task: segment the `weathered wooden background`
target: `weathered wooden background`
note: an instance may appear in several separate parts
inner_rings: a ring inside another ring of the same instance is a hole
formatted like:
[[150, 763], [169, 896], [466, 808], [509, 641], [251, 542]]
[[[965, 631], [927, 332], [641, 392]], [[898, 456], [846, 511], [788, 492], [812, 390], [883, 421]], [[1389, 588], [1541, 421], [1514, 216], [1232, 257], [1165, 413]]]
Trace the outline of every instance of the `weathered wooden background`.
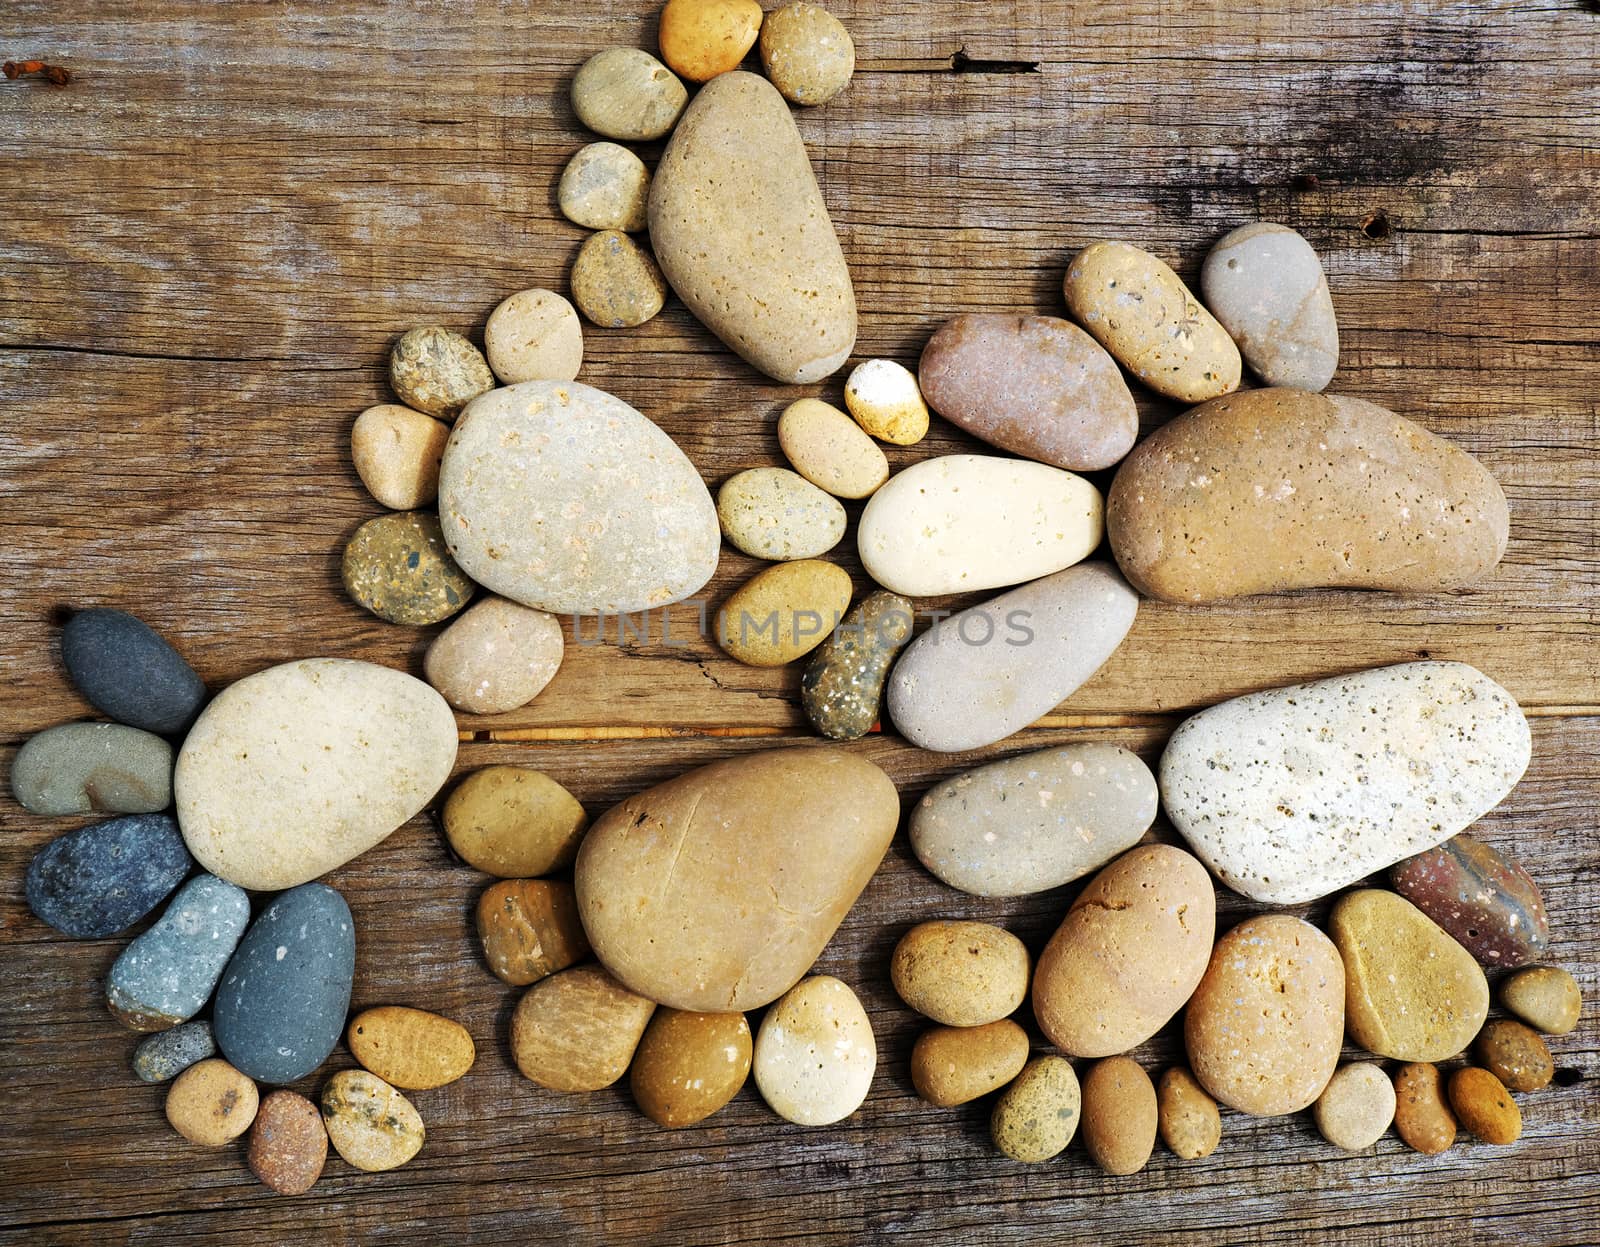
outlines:
[[[313, 1194], [287, 1201], [254, 1183], [236, 1146], [205, 1153], [163, 1123], [163, 1089], [132, 1080], [130, 1038], [104, 1012], [101, 982], [122, 941], [68, 942], [32, 919], [21, 898], [26, 861], [66, 825], [0, 804], [0, 1235], [27, 1241], [544, 1241], [643, 1244], [762, 1241], [1592, 1243], [1600, 1241], [1600, 897], [1597, 493], [1600, 489], [1600, 7], [1590, 3], [1085, 3], [838, 0], [858, 45], [859, 72], [844, 97], [799, 119], [855, 275], [862, 316], [859, 353], [913, 361], [930, 330], [955, 310], [1060, 311], [1059, 279], [1071, 251], [1102, 235], [1145, 244], [1192, 277], [1209, 243], [1236, 223], [1269, 218], [1300, 228], [1324, 255], [1344, 333], [1340, 390], [1393, 406], [1478, 454], [1504, 483], [1513, 507], [1511, 548], [1497, 575], [1473, 591], [1427, 599], [1322, 592], [1193, 610], [1147, 605], [1123, 650], [1061, 713], [1072, 716], [983, 752], [990, 757], [1070, 739], [1114, 739], [1152, 758], [1183, 713], [1245, 690], [1426, 655], [1470, 661], [1507, 685], [1535, 718], [1529, 776], [1480, 830], [1522, 858], [1544, 886], [1556, 932], [1553, 958], [1578, 972], [1591, 1006], [1577, 1033], [1554, 1042], [1560, 1084], [1524, 1100], [1526, 1136], [1508, 1150], [1466, 1142], [1431, 1160], [1388, 1138], [1365, 1156], [1335, 1154], [1304, 1116], [1260, 1122], [1229, 1113], [1218, 1153], [1187, 1165], [1161, 1151], [1138, 1177], [1104, 1179], [1077, 1148], [1037, 1169], [1005, 1163], [987, 1143], [985, 1105], [934, 1111], [911, 1094], [906, 1061], [918, 1025], [887, 985], [888, 950], [912, 921], [957, 914], [1001, 919], [1038, 949], [1071, 893], [987, 903], [942, 887], [898, 845], [820, 964], [860, 991], [879, 1034], [881, 1069], [867, 1104], [845, 1124], [811, 1131], [781, 1123], [750, 1089], [704, 1127], [664, 1133], [635, 1112], [625, 1089], [562, 1097], [525, 1083], [509, 1065], [504, 1031], [515, 996], [483, 969], [469, 936], [469, 906], [486, 880], [450, 860], [422, 818], [334, 877], [360, 923], [356, 1004], [415, 1003], [467, 1021], [482, 1057], [463, 1082], [414, 1097], [430, 1129], [421, 1157], [390, 1175], [360, 1175], [335, 1158]], [[60, 607], [103, 602], [136, 610], [177, 642], [214, 688], [273, 662], [315, 654], [360, 657], [416, 671], [432, 632], [387, 627], [344, 600], [336, 573], [343, 540], [376, 510], [349, 467], [347, 429], [360, 409], [383, 398], [387, 346], [407, 326], [438, 321], [474, 335], [499, 299], [527, 285], [560, 289], [583, 232], [558, 218], [553, 189], [565, 159], [585, 141], [567, 106], [567, 79], [590, 52], [617, 43], [654, 47], [654, 4], [359, 0], [9, 0], [0, 19], [0, 56], [66, 63], [74, 83], [0, 82], [0, 542], [1, 766], [31, 731], [88, 713], [65, 682], [54, 645]], [[462, 768], [509, 760], [545, 767], [593, 809], [698, 762], [775, 743], [706, 733], [728, 727], [803, 740], [794, 672], [768, 673], [655, 641], [578, 648], [535, 707], [463, 725]], [[757, 378], [675, 305], [639, 331], [590, 331], [583, 379], [630, 400], [674, 434], [713, 485], [738, 468], [779, 461], [773, 424], [792, 392]], [[925, 755], [887, 734], [858, 745], [914, 794], [977, 759]], [[507, 731], [683, 728], [683, 738], [508, 742]], [[938, 420], [927, 443], [890, 454], [895, 465], [971, 444]], [[729, 553], [707, 596], [715, 602], [755, 566]], [[1171, 1029], [1137, 1053], [1153, 1072], [1179, 1054]], [[841, 379], [809, 391], [839, 401]]]

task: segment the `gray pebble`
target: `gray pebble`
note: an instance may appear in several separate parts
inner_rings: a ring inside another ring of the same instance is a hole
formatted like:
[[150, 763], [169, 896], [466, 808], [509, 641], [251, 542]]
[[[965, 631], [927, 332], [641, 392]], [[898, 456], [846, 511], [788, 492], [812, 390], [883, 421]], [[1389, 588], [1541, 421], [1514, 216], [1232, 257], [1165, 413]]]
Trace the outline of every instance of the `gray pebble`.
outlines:
[[137, 1045], [133, 1059], [133, 1070], [142, 1082], [157, 1083], [168, 1081], [198, 1062], [216, 1056], [217, 1050], [210, 1022], [201, 1020], [187, 1023], [149, 1036]]
[[157, 812], [172, 804], [173, 751], [167, 741], [148, 732], [119, 724], [73, 723], [50, 728], [26, 741], [12, 762], [11, 787], [18, 802], [34, 814], [69, 815], [92, 813], [136, 814]]
[[94, 707], [120, 723], [163, 735], [175, 735], [187, 730], [207, 698], [203, 680], [169, 643], [135, 616], [117, 609], [95, 608], [78, 612], [68, 621], [61, 635], [62, 659], [75, 686]]
[[107, 981], [107, 1004], [119, 1021], [137, 1031], [162, 1030], [191, 1018], [204, 1007], [250, 919], [249, 896], [241, 889], [206, 873], [190, 881], [179, 891], [160, 920], [128, 946], [114, 964]]

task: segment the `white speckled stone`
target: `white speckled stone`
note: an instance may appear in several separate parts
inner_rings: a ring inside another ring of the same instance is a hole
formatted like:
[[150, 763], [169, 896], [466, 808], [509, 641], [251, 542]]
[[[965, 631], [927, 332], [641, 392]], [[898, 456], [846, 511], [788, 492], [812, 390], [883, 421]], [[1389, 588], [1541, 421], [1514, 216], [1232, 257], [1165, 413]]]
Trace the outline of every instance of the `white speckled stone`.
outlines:
[[717, 509], [724, 537], [739, 550], [756, 558], [783, 561], [815, 558], [832, 549], [844, 536], [847, 519], [842, 503], [798, 474], [782, 468], [748, 469], [728, 479], [718, 492]]
[[823, 1125], [845, 1119], [859, 1107], [869, 1091], [876, 1064], [876, 1045], [870, 1021], [854, 992], [844, 982], [829, 976], [814, 976], [799, 983], [774, 1004], [763, 1020], [754, 1046], [753, 1073], [762, 1097], [780, 1117], [800, 1125]]
[[1255, 900], [1295, 905], [1325, 895], [1454, 836], [1500, 802], [1528, 765], [1531, 745], [1527, 722], [1513, 698], [1491, 679], [1466, 664], [1430, 661], [1398, 665], [1240, 697], [1203, 711], [1180, 724], [1162, 756], [1159, 777], [1163, 807], [1196, 852], [1229, 887]]
[[1206, 305], [1238, 345], [1246, 363], [1268, 385], [1320, 392], [1329, 384], [1337, 368], [1339, 345], [1337, 324], [1332, 299], [1320, 261], [1307, 240], [1289, 227], [1262, 222], [1239, 227], [1221, 239], [1210, 252], [1202, 269], [1201, 286]]

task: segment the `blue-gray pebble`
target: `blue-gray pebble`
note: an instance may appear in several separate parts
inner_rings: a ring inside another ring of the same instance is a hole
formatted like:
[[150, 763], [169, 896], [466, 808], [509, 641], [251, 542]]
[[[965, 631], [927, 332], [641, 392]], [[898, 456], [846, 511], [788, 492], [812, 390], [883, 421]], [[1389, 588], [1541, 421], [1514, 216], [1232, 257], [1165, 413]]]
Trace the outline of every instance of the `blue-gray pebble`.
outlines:
[[72, 831], [55, 839], [35, 856], [29, 867], [25, 884], [27, 901], [36, 916], [60, 932], [74, 937], [102, 937], [125, 930], [145, 916], [181, 883], [193, 865], [175, 819], [165, 814], [146, 814], [112, 819]]
[[95, 707], [116, 721], [164, 735], [176, 735], [188, 730], [206, 699], [206, 688], [200, 677], [169, 643], [135, 616], [117, 609], [95, 608], [75, 613], [65, 626], [61, 636], [62, 658], [70, 676], [80, 692]]
[[251, 1078], [269, 1084], [290, 1083], [310, 1073], [326, 1060], [343, 1032], [351, 992], [355, 953], [354, 924], [348, 906], [340, 894], [323, 884], [309, 883], [280, 894], [259, 914], [231, 959], [218, 986], [212, 1020], [218, 1046], [228, 1061]]
[[133, 1067], [136, 1075], [142, 1082], [155, 1083], [168, 1081], [200, 1061], [215, 1056], [217, 1051], [210, 1022], [201, 1020], [189, 1022], [149, 1036], [137, 1045], [133, 1059]]
[[10, 782], [17, 802], [35, 814], [71, 815], [95, 812], [121, 814], [152, 813], [166, 809], [172, 802], [173, 751], [170, 744], [157, 735], [120, 724], [102, 723], [69, 723], [50, 728], [30, 738], [14, 756]]
[[243, 889], [204, 873], [182, 886], [159, 921], [126, 947], [113, 966], [107, 980], [107, 1004], [119, 1021], [137, 1031], [159, 1031], [188, 1020], [204, 1008], [250, 920], [250, 901]]

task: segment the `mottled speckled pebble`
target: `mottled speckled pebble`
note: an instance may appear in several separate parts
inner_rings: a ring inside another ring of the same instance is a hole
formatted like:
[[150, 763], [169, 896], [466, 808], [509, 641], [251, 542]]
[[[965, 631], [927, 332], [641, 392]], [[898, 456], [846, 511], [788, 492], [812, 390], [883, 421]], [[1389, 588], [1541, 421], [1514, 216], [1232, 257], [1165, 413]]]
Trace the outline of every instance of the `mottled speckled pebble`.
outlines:
[[946, 1107], [967, 1103], [1010, 1083], [1022, 1070], [1030, 1054], [1027, 1033], [1014, 1021], [1003, 1019], [979, 1026], [963, 1027], [936, 1026], [922, 1033], [913, 1046], [910, 1062], [911, 1081], [919, 1097], [934, 1106]]
[[473, 596], [476, 587], [450, 556], [437, 517], [430, 512], [404, 512], [380, 516], [362, 524], [345, 548], [342, 565], [342, 582], [352, 600], [390, 623], [420, 625], [437, 623], [459, 611]]
[[1158, 1126], [1158, 1109], [1155, 1089], [1145, 1071], [1129, 1057], [1117, 1055], [1096, 1062], [1085, 1075], [1082, 1086], [1083, 1139], [1091, 1159], [1108, 1175], [1127, 1176], [1143, 1169], [1153, 1152]]
[[116, 960], [106, 980], [107, 1002], [114, 1016], [135, 1031], [160, 1031], [195, 1016], [209, 999], [250, 919], [250, 897], [241, 889], [205, 873], [183, 885], [157, 923], [133, 941]]
[[885, 590], [874, 593], [853, 608], [817, 651], [802, 680], [802, 704], [809, 720], [824, 737], [850, 741], [865, 736], [879, 716], [883, 690], [892, 662], [910, 639], [915, 619], [911, 600]]
[[390, 365], [390, 386], [406, 405], [431, 416], [452, 420], [473, 397], [494, 387], [495, 378], [481, 352], [462, 335], [437, 326], [416, 328], [402, 335], [392, 350]]
[[76, 612], [63, 628], [60, 641], [63, 662], [76, 688], [98, 710], [121, 723], [162, 735], [176, 735], [188, 729], [206, 699], [206, 687], [199, 676], [168, 642], [137, 617], [117, 609], [95, 608]]
[[1177, 1066], [1164, 1072], [1157, 1086], [1158, 1126], [1161, 1139], [1174, 1155], [1183, 1160], [1201, 1159], [1211, 1154], [1219, 1144], [1221, 1136], [1221, 1119], [1217, 1104], [1185, 1067]]
[[656, 58], [637, 48], [617, 47], [597, 52], [579, 69], [571, 84], [571, 102], [578, 119], [589, 129], [608, 138], [627, 141], [647, 141], [661, 138], [672, 129], [687, 104], [687, 91], [682, 82]]
[[424, 1123], [414, 1106], [399, 1091], [366, 1070], [347, 1070], [334, 1074], [323, 1087], [320, 1099], [322, 1118], [330, 1142], [341, 1157], [354, 1168], [368, 1172], [382, 1172], [404, 1165], [419, 1152], [425, 1140]]
[[30, 812], [47, 815], [69, 815], [95, 812], [137, 814], [158, 812], [171, 804], [173, 752], [168, 742], [146, 731], [118, 724], [72, 723], [48, 729], [30, 738], [14, 756], [11, 773], [12, 794]]
[[816, 106], [831, 100], [849, 84], [855, 65], [855, 50], [852, 38], [841, 22], [822, 6], [797, 0], [765, 15], [758, 43], [764, 72], [787, 101], [804, 106]]
[[607, 230], [591, 235], [582, 246], [574, 262], [570, 277], [573, 301], [584, 315], [596, 325], [609, 328], [632, 328], [649, 321], [663, 308], [668, 287], [653, 257], [623, 231]]
[[161, 1083], [173, 1078], [197, 1062], [216, 1056], [217, 1050], [210, 1022], [198, 1019], [149, 1036], [137, 1044], [132, 1062], [134, 1072], [141, 1081], [148, 1083]]
[[756, 574], [731, 594], [717, 616], [718, 642], [729, 656], [747, 665], [761, 667], [781, 666], [804, 656], [823, 643], [843, 619], [853, 591], [850, 575], [836, 564], [813, 558], [776, 564]]
[[496, 306], [485, 326], [485, 344], [488, 362], [501, 382], [508, 385], [532, 380], [571, 381], [579, 374], [583, 359], [583, 336], [581, 322], [570, 302], [558, 294], [538, 287], [516, 292]]
[[693, 1125], [718, 1111], [736, 1095], [748, 1077], [753, 1057], [753, 1041], [748, 1021], [742, 1013], [706, 1013], [657, 1008], [636, 1051], [630, 1069], [631, 1090], [642, 1113], [666, 1129]]
[[1328, 1142], [1346, 1151], [1360, 1151], [1372, 1146], [1386, 1131], [1394, 1118], [1396, 1110], [1396, 1092], [1388, 1077], [1377, 1063], [1359, 1062], [1342, 1066], [1334, 1074], [1313, 1107], [1313, 1116], [1319, 1131]]
[[784, 410], [779, 420], [777, 432], [782, 451], [799, 474], [837, 498], [857, 499], [869, 496], [888, 479], [889, 465], [883, 450], [845, 413], [820, 399], [799, 399]]
[[594, 230], [643, 231], [646, 227], [650, 175], [642, 160], [630, 150], [609, 141], [588, 144], [574, 155], [565, 167], [558, 186], [558, 204], [563, 214], [575, 224]]
[[1500, 1001], [1506, 1009], [1545, 1034], [1563, 1035], [1571, 1032], [1576, 1025], [1582, 1010], [1581, 992], [1576, 981], [1568, 971], [1554, 967], [1535, 967], [1522, 970], [1509, 977], [1500, 988]]
[[877, 1061], [876, 1043], [869, 1018], [854, 992], [843, 982], [831, 976], [811, 976], [793, 987], [766, 1012], [756, 1039], [752, 1067], [757, 1086], [769, 1107], [788, 1122], [811, 1126], [832, 1124], [849, 1116], [861, 1106], [870, 1088]]
[[1437, 1067], [1429, 1062], [1403, 1065], [1395, 1074], [1396, 1105], [1394, 1122], [1398, 1135], [1413, 1150], [1426, 1155], [1438, 1154], [1450, 1149], [1456, 1138], [1457, 1122], [1448, 1102], [1443, 1078]]
[[196, 1063], [178, 1076], [169, 1089], [165, 1103], [167, 1120], [179, 1134], [190, 1141], [207, 1147], [220, 1147], [232, 1141], [249, 1129], [257, 1113], [259, 1098], [256, 1086], [247, 1076], [223, 1060], [213, 1058]]
[[725, 481], [717, 495], [717, 508], [723, 536], [736, 548], [753, 557], [777, 561], [815, 558], [832, 549], [844, 535], [847, 519], [843, 506], [833, 497], [794, 472], [782, 468], [769, 467], [744, 470]]
[[1053, 1158], [1067, 1147], [1076, 1132], [1080, 1119], [1081, 1095], [1078, 1080], [1070, 1063], [1057, 1055], [1034, 1058], [998, 1098], [990, 1118], [991, 1136], [997, 1148], [1010, 1159], [1025, 1163], [1038, 1163]]
[[489, 969], [504, 982], [523, 987], [578, 963], [591, 953], [581, 922], [572, 885], [562, 880], [511, 879], [492, 885], [481, 894], [475, 910], [476, 929]]
[[1464, 832], [1444, 843], [1392, 866], [1389, 877], [1394, 888], [1436, 922], [1486, 967], [1513, 968], [1537, 962], [1548, 948], [1549, 926], [1542, 895], [1536, 883], [1521, 866]]
[[1470, 1066], [1454, 1071], [1449, 1082], [1449, 1095], [1451, 1107], [1460, 1125], [1486, 1143], [1506, 1145], [1516, 1142], [1522, 1131], [1522, 1121], [1519, 1107], [1506, 1087], [1489, 1071]]
[[436, 497], [440, 462], [449, 434], [449, 427], [440, 421], [404, 406], [390, 403], [377, 405], [364, 410], [352, 427], [350, 443], [353, 464], [368, 492], [382, 505], [399, 511], [432, 505]]
[[571, 865], [589, 821], [586, 813], [575, 797], [553, 778], [531, 768], [507, 764], [485, 767], [471, 773], [457, 785], [443, 807], [442, 824], [452, 850], [469, 865], [488, 874], [508, 879], [523, 879], [542, 876]]
[[1550, 1083], [1554, 1073], [1553, 1059], [1547, 1046], [1537, 1032], [1520, 1022], [1498, 1018], [1487, 1023], [1474, 1041], [1473, 1054], [1476, 1060], [1498, 1078], [1510, 1091], [1529, 1092], [1542, 1089]]
[[863, 430], [875, 438], [896, 445], [916, 444], [927, 434], [930, 416], [915, 375], [898, 362], [886, 359], [872, 359], [859, 364], [851, 373], [845, 388], [846, 408]]
[[488, 597], [479, 601], [449, 625], [429, 647], [423, 664], [428, 681], [453, 707], [471, 714], [501, 714], [530, 703], [551, 681], [560, 667], [565, 647], [563, 626], [557, 616], [498, 597]]
[[247, 1163], [252, 1173], [268, 1188], [282, 1195], [297, 1195], [309, 1190], [320, 1177], [326, 1158], [328, 1138], [318, 1106], [297, 1093], [279, 1089], [262, 1098], [251, 1132], [247, 1152]]
[[63, 934], [76, 937], [103, 937], [127, 929], [157, 906], [179, 885], [193, 865], [175, 821], [168, 814], [133, 815], [93, 824], [62, 835], [40, 850], [28, 867], [25, 886], [28, 904], [37, 917]]
[[1339, 346], [1337, 323], [1327, 280], [1315, 251], [1299, 233], [1282, 225], [1260, 222], [1236, 228], [1217, 242], [1207, 256], [1201, 274], [1201, 289], [1208, 307], [1236, 343], [1246, 363], [1268, 386], [1286, 386], [1309, 391], [1324, 390], [1337, 369]]
[[1008, 1016], [1020, 1006], [1028, 991], [1030, 960], [1026, 947], [1016, 936], [995, 925], [974, 921], [934, 921], [917, 924], [898, 941], [892, 956], [890, 970], [893, 987], [907, 1005], [935, 1021], [955, 1027], [980, 1026]]

